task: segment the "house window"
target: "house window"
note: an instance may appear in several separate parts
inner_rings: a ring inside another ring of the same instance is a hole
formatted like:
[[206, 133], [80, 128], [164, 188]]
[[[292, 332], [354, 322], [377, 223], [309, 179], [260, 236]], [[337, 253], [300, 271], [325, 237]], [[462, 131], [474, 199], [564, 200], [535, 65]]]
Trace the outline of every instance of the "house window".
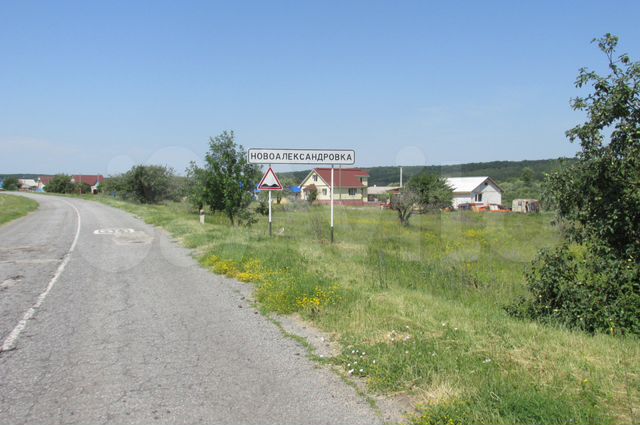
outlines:
[[357, 189], [355, 188], [349, 188], [348, 190], [348, 194], [351, 196], [355, 196], [357, 192]]
[[314, 174], [313, 177], [312, 176], [314, 182], [317, 182], [318, 180], [318, 176]]
[[327, 195], [327, 189], [325, 188], [322, 189], [322, 194], [325, 195]]
[[475, 197], [475, 201], [477, 202], [481, 202], [482, 200], [482, 194], [480, 193], [481, 194], [476, 194]]

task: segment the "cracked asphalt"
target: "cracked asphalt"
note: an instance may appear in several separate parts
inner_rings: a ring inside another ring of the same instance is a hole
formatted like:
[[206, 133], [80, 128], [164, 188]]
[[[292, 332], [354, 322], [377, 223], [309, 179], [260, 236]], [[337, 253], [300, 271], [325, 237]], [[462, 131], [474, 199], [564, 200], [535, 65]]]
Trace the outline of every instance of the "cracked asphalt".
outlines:
[[[78, 209], [82, 220], [77, 244], [64, 271], [20, 335], [14, 350], [0, 352], [0, 421], [4, 424], [155, 424], [376, 424], [382, 422], [369, 405], [336, 375], [306, 358], [304, 349], [286, 337], [270, 322], [254, 310], [234, 283], [201, 269], [186, 250], [171, 242], [165, 233], [122, 211], [89, 201], [48, 196], [26, 195], [40, 202], [39, 210], [0, 228], [0, 341], [4, 341], [47, 286], [73, 242], [78, 221], [70, 202]], [[114, 233], [94, 234], [99, 229], [134, 229]]]

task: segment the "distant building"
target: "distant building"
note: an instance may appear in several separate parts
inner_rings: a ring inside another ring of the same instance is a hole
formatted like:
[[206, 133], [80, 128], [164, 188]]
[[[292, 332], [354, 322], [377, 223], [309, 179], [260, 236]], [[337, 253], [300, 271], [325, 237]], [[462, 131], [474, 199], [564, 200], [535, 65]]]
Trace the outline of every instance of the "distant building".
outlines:
[[27, 191], [33, 191], [37, 189], [38, 187], [38, 183], [33, 179], [18, 179], [18, 182], [20, 190]]
[[446, 182], [453, 190], [453, 200], [452, 205], [456, 210], [460, 204], [490, 205], [494, 204], [499, 206], [502, 202], [502, 195], [503, 191], [491, 177], [483, 177], [456, 177], [446, 178]]
[[540, 212], [540, 202], [536, 199], [514, 199], [512, 202], [512, 212], [531, 213], [535, 213]]
[[[104, 183], [105, 178], [101, 175], [73, 175], [70, 182], [78, 184], [84, 183], [90, 185], [92, 193], [97, 193], [99, 186]], [[55, 177], [53, 176], [41, 176], [38, 178], [37, 189], [44, 189], [49, 182]]]
[[377, 186], [373, 185], [375, 186], [368, 187], [368, 202], [375, 202], [386, 203], [390, 202], [390, 195], [398, 194], [400, 190], [400, 186]]
[[[334, 203], [345, 205], [363, 205], [367, 200], [368, 192], [367, 194], [369, 173], [358, 168], [334, 168]], [[316, 199], [318, 203], [329, 203], [331, 198], [331, 168], [314, 168], [303, 180], [300, 186], [302, 195], [302, 199], [308, 199], [308, 186], [315, 185], [318, 191]]]

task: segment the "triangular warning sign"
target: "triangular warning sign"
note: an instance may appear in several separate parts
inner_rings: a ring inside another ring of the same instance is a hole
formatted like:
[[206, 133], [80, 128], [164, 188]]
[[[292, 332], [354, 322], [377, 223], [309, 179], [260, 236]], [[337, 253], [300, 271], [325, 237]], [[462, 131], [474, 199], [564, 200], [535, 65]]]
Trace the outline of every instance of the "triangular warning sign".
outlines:
[[259, 185], [258, 186], [258, 190], [267, 190], [280, 191], [284, 189], [281, 184], [274, 171], [270, 167], [264, 175]]

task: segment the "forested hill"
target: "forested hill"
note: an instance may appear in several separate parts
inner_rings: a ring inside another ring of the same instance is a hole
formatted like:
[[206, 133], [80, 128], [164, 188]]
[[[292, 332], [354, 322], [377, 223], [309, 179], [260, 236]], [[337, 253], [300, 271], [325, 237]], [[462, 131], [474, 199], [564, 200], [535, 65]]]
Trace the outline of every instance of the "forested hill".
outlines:
[[[532, 171], [531, 180], [542, 180], [544, 174], [558, 168], [563, 161], [572, 161], [572, 159], [561, 158], [557, 159], [513, 161], [498, 161], [438, 166], [403, 166], [403, 179], [406, 183], [411, 177], [423, 171], [447, 177], [482, 176], [489, 176], [498, 182], [502, 182], [521, 177], [524, 168], [528, 168]], [[381, 186], [399, 183], [399, 166], [382, 166], [378, 167], [365, 168], [370, 173], [369, 186]], [[304, 177], [308, 174], [309, 170], [294, 172], [282, 173], [283, 177], [289, 177], [299, 184]]]

